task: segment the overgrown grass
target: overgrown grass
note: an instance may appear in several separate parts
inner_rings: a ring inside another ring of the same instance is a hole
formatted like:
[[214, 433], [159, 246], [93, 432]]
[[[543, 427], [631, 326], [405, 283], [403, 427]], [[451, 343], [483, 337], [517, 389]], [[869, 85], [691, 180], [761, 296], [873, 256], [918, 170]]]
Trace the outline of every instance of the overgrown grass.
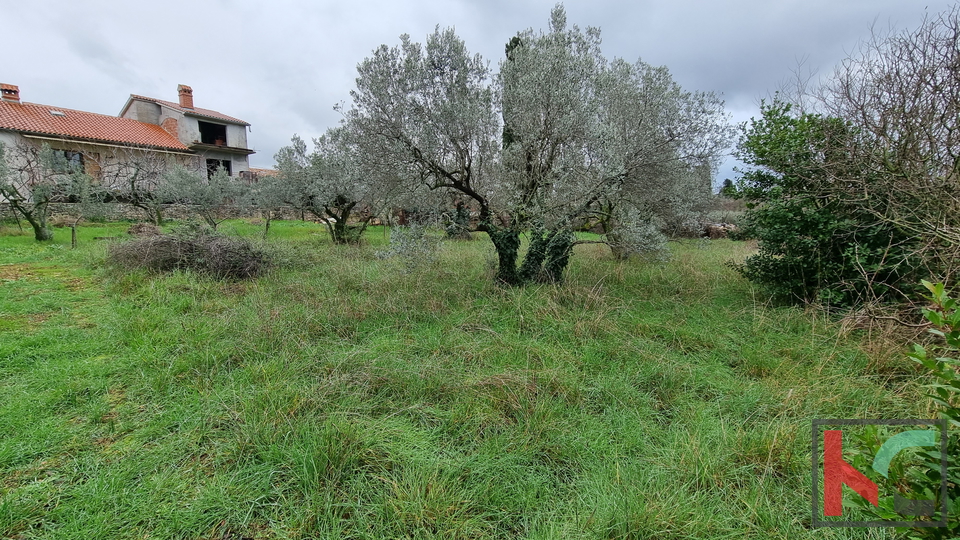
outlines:
[[[372, 229], [364, 246], [333, 246], [318, 225], [276, 221], [269, 234], [301, 263], [248, 282], [220, 282], [186, 271], [164, 276], [104, 271], [101, 236], [121, 235], [126, 225], [81, 228], [80, 249], [59, 243], [38, 246], [29, 236], [0, 236], [0, 537], [31, 538], [888, 538], [888, 530], [810, 529], [810, 419], [924, 416], [910, 361], [885, 358], [882, 371], [836, 323], [813, 311], [773, 307], [723, 263], [746, 256], [746, 246], [724, 240], [673, 244], [674, 259], [661, 265], [613, 261], [600, 245], [579, 246], [564, 285], [501, 289], [491, 283], [492, 249], [487, 241], [445, 243], [437, 263], [413, 273], [373, 255], [387, 243], [384, 230]], [[229, 222], [224, 231], [255, 236], [263, 230], [243, 222]]]

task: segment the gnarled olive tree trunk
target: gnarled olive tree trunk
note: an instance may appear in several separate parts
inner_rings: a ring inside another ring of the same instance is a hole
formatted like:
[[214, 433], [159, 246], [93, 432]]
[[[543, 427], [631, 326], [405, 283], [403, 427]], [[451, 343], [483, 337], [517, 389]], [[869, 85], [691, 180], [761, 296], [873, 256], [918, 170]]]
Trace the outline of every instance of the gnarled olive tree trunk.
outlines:
[[498, 254], [498, 268], [496, 276], [497, 282], [507, 285], [516, 286], [531, 283], [559, 283], [568, 264], [576, 239], [571, 231], [559, 228], [553, 229], [536, 228], [530, 232], [530, 244], [519, 266], [520, 231], [514, 228], [503, 228], [491, 227], [488, 232]]

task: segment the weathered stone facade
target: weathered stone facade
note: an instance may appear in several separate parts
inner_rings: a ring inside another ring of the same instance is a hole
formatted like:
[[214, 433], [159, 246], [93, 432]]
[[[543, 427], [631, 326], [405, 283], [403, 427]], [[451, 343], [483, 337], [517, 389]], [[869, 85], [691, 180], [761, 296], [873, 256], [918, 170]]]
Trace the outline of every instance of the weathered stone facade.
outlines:
[[[145, 211], [132, 205], [121, 203], [109, 203], [102, 206], [104, 215], [98, 216], [87, 216], [88, 219], [102, 219], [108, 221], [119, 221], [123, 220], [138, 221], [150, 221]], [[191, 205], [179, 204], [163, 205], [163, 216], [165, 220], [181, 221], [191, 219], [196, 219], [196, 214], [192, 209]], [[71, 203], [51, 203], [50, 208], [50, 221], [78, 216], [79, 206]], [[257, 218], [263, 216], [258, 209], [245, 209], [233, 208], [220, 217], [229, 218]], [[5, 221], [15, 220], [13, 213], [8, 203], [0, 203], [0, 220]], [[301, 219], [300, 212], [292, 208], [281, 209], [279, 219]], [[307, 214], [306, 218], [310, 220], [311, 216]], [[275, 212], [274, 217], [278, 218]]]

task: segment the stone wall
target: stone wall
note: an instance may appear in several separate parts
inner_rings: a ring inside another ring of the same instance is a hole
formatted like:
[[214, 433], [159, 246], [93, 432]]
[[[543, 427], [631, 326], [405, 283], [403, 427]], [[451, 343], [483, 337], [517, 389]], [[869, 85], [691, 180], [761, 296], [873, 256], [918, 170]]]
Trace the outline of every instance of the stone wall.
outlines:
[[[104, 210], [102, 216], [87, 216], [87, 218], [101, 218], [108, 221], [130, 220], [135, 221], [151, 221], [143, 210], [125, 203], [111, 203], [101, 206]], [[196, 219], [197, 215], [193, 211], [191, 205], [179, 204], [163, 205], [163, 216], [165, 220], [177, 220]], [[49, 218], [51, 220], [73, 217], [77, 215], [76, 205], [71, 203], [51, 203]], [[244, 209], [232, 208], [223, 213], [220, 217], [229, 218], [260, 218], [263, 214], [257, 209]], [[14, 219], [14, 215], [8, 203], [0, 203], [0, 220], [9, 220]], [[286, 208], [281, 211], [280, 219], [300, 219], [300, 212], [292, 208]], [[313, 216], [307, 215], [308, 220]]]

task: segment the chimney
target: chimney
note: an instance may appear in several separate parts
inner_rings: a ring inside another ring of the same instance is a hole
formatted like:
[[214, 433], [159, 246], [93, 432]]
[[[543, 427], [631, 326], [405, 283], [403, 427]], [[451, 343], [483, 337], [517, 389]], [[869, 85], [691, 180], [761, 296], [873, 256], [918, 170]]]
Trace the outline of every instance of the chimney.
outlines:
[[6, 84], [0, 83], [0, 98], [3, 101], [20, 103], [19, 89], [17, 85]]
[[190, 109], [194, 109], [193, 103], [192, 88], [188, 86], [180, 84], [182, 85], [178, 85], [179, 101], [179, 105], [184, 108]]

